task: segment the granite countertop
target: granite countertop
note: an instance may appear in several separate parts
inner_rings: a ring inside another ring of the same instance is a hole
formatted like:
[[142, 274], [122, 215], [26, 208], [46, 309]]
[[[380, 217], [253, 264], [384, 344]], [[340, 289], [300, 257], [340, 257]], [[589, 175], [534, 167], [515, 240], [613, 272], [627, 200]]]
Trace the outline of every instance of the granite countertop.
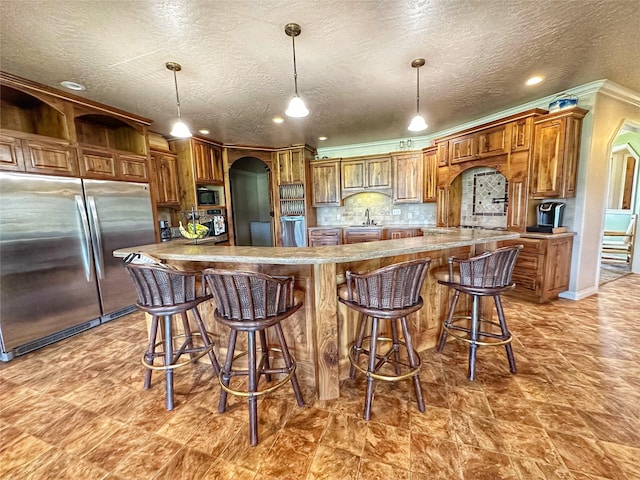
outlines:
[[123, 248], [112, 252], [117, 257], [125, 257], [128, 253], [143, 252], [164, 260], [245, 263], [284, 264], [316, 264], [339, 263], [363, 260], [415, 253], [432, 251], [519, 238], [519, 234], [514, 232], [449, 228], [440, 229], [431, 226], [432, 230], [426, 236], [325, 247], [287, 247], [220, 246], [208, 244], [195, 244], [191, 241], [183, 240]]

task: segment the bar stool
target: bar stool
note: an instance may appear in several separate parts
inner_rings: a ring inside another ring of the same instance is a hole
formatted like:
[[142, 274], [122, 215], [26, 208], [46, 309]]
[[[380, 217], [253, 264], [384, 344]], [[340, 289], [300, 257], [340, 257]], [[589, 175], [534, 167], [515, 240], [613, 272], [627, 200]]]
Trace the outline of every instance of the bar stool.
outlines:
[[[220, 394], [218, 409], [219, 413], [225, 413], [227, 402], [227, 393], [248, 398], [249, 408], [250, 442], [253, 447], [258, 443], [258, 429], [257, 402], [259, 397], [275, 390], [290, 381], [299, 407], [305, 406], [295, 372], [296, 366], [295, 360], [289, 351], [282, 328], [281, 322], [295, 313], [302, 307], [302, 303], [294, 304], [294, 278], [268, 275], [254, 272], [231, 271], [216, 269], [207, 269], [203, 271], [205, 280], [216, 303], [215, 319], [230, 329], [228, 348], [225, 362], [220, 371], [219, 380], [222, 390]], [[237, 336], [239, 332], [247, 332], [247, 351], [235, 354]], [[248, 388], [241, 390], [239, 386], [231, 386], [231, 378], [240, 376], [248, 377]], [[266, 333], [271, 327], [275, 332], [280, 348], [268, 346]], [[256, 333], [259, 334], [261, 352], [258, 360], [256, 349]], [[247, 356], [247, 365], [237, 365], [237, 359]], [[266, 383], [274, 383], [260, 388], [259, 384], [263, 375]], [[273, 380], [271, 375], [284, 375], [279, 380]], [[285, 364], [277, 369], [275, 363]]]
[[[425, 407], [419, 377], [421, 362], [418, 353], [414, 350], [410, 333], [407, 324], [407, 316], [421, 309], [424, 304], [420, 294], [430, 263], [430, 258], [422, 258], [380, 268], [365, 274], [346, 272], [346, 284], [341, 286], [338, 291], [339, 301], [360, 313], [356, 339], [349, 350], [350, 370], [350, 378], [355, 378], [356, 369], [367, 376], [367, 383], [364, 410], [364, 419], [370, 420], [373, 397], [374, 379], [393, 382], [412, 378], [419, 411], [424, 413]], [[389, 320], [391, 337], [386, 336], [380, 327], [380, 320]], [[398, 320], [402, 329], [404, 341], [400, 340], [398, 328]], [[365, 336], [369, 319], [371, 319], [371, 327], [369, 335]], [[360, 363], [361, 355], [367, 362]]]
[[[129, 263], [124, 266], [133, 280], [138, 296], [137, 309], [152, 315], [147, 351], [142, 356], [142, 363], [146, 368], [144, 383], [144, 389], [149, 389], [151, 385], [151, 377], [154, 370], [165, 372], [166, 394], [166, 410], [174, 409], [173, 373], [175, 369], [195, 362], [207, 354], [216, 375], [221, 371], [214, 351], [213, 337], [206, 329], [197, 308], [199, 304], [211, 298], [211, 295], [204, 295], [204, 285], [201, 281], [201, 292], [197, 292], [197, 278], [201, 276], [201, 272], [188, 272], [175, 270], [166, 266]], [[174, 333], [174, 315], [179, 315], [182, 321], [182, 333]], [[192, 332], [187, 313], [191, 310], [198, 332]], [[155, 365], [155, 358], [163, 359], [161, 365]], [[181, 360], [182, 355], [189, 355], [188, 360]], [[157, 341], [159, 328], [162, 340]], [[162, 326], [158, 325], [161, 316], [163, 319]], [[200, 342], [193, 342], [198, 337]]]
[[[468, 370], [469, 378], [472, 382], [475, 377], [476, 352], [479, 346], [497, 346], [504, 345], [511, 373], [516, 373], [516, 366], [511, 344], [512, 336], [507, 327], [500, 295], [516, 286], [511, 279], [514, 266], [522, 245], [517, 245], [501, 248], [466, 259], [449, 257], [449, 272], [447, 280], [437, 280], [455, 291], [440, 336], [437, 350], [442, 351], [449, 333], [456, 339], [470, 344]], [[493, 297], [498, 317], [498, 323], [482, 318], [482, 297]], [[461, 292], [472, 296], [471, 315], [455, 315], [455, 311]], [[454, 263], [459, 267], [454, 272]]]

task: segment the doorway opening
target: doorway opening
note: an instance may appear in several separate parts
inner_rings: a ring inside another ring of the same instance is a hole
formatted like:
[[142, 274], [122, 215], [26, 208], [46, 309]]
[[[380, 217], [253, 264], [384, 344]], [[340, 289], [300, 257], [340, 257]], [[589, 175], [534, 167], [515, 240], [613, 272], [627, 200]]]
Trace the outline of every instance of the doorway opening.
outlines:
[[606, 208], [605, 212], [604, 229], [602, 233], [599, 284], [603, 284], [621, 277], [633, 271], [634, 258], [634, 247], [637, 243], [637, 218], [640, 211], [640, 190], [638, 186], [640, 167], [640, 126], [625, 122], [612, 142], [609, 158], [609, 176]]
[[244, 157], [237, 160], [230, 166], [229, 174], [234, 230], [234, 244], [241, 246], [273, 246], [273, 227], [271, 201], [271, 174], [269, 166], [259, 159], [254, 157]]

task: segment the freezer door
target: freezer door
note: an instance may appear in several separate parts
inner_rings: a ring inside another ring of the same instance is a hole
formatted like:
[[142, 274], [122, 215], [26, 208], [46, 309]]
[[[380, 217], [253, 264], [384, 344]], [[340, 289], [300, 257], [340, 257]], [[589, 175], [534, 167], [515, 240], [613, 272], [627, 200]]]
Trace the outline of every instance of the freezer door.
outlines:
[[103, 320], [112, 319], [111, 314], [117, 315], [120, 310], [136, 303], [137, 297], [130, 278], [123, 267], [122, 259], [113, 257], [113, 251], [120, 248], [155, 243], [155, 237], [151, 202], [148, 184], [92, 180], [83, 180], [85, 194], [95, 253], [96, 272], [103, 309]]
[[0, 173], [0, 336], [3, 352], [11, 352], [14, 348], [74, 326], [100, 317], [97, 286], [92, 270], [91, 249], [88, 236], [89, 232], [83, 204], [80, 179], [13, 173]]

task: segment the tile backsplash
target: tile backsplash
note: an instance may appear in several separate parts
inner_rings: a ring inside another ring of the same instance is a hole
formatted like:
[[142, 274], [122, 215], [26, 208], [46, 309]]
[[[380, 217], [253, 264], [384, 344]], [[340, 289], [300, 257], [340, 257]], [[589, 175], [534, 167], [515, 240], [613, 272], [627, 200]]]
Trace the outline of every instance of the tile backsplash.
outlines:
[[361, 193], [344, 198], [343, 207], [320, 207], [316, 209], [317, 221], [317, 226], [350, 225], [358, 225], [364, 223], [366, 210], [369, 209], [370, 219], [379, 225], [392, 225], [396, 224], [409, 225], [436, 225], [436, 203], [393, 205], [391, 197], [378, 193]]
[[484, 167], [469, 170], [463, 173], [462, 182], [461, 226], [470, 226], [494, 228], [506, 228], [508, 183], [506, 177], [496, 170]]

